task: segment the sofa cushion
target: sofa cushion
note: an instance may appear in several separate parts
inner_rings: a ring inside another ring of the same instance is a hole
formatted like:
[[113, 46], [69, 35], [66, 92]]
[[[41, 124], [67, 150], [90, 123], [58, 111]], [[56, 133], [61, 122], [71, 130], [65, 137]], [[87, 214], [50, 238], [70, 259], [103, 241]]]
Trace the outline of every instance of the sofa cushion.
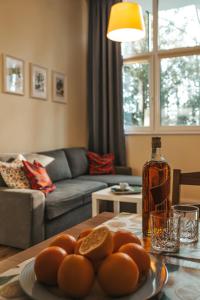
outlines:
[[23, 164], [21, 158], [23, 159], [24, 157], [20, 155], [15, 159], [15, 160], [9, 163], [7, 162], [0, 162], [0, 172], [3, 179], [7, 186], [11, 188], [22, 189], [30, 189], [30, 185], [22, 168], [23, 166]]
[[70, 179], [72, 177], [68, 162], [66, 158], [65, 154], [63, 150], [52, 150], [54, 151], [50, 151], [42, 152], [40, 153], [51, 157], [55, 159], [49, 164], [46, 167], [47, 172], [53, 182], [55, 182], [66, 179]]
[[17, 153], [0, 153], [0, 161], [5, 162], [10, 162], [17, 158], [18, 157], [22, 155], [23, 154]]
[[66, 155], [70, 168], [72, 175], [72, 177], [76, 177], [81, 175], [88, 174], [89, 170], [89, 164], [87, 156], [87, 150], [84, 148], [65, 148], [67, 149], [63, 149]]
[[[10, 162], [12, 161], [19, 156], [19, 153], [0, 153], [0, 161], [3, 162]], [[0, 173], [0, 187], [7, 187], [6, 183], [5, 182]]]
[[32, 189], [39, 190], [41, 191], [46, 195], [51, 192], [53, 192], [56, 188], [55, 184], [53, 184], [45, 168], [39, 162], [35, 161], [33, 163], [26, 161], [23, 160], [23, 169], [25, 173], [30, 185]]
[[54, 158], [49, 156], [44, 155], [36, 153], [26, 153], [28, 154], [24, 154], [24, 156], [28, 162], [34, 163], [34, 161], [36, 161], [43, 165], [45, 167], [51, 163], [53, 160], [54, 162]]
[[88, 194], [89, 194], [100, 189], [106, 188], [108, 186], [104, 183], [96, 182], [93, 181], [83, 180], [72, 179], [74, 180], [64, 180], [56, 183], [56, 190], [52, 193], [47, 196], [46, 201], [45, 211], [46, 219], [51, 220], [61, 215], [81, 206], [87, 203]]
[[111, 174], [115, 174], [114, 163], [115, 157], [113, 153], [110, 153], [101, 155], [97, 153], [88, 151], [87, 156], [89, 160], [89, 171], [90, 175], [94, 175]]
[[142, 186], [142, 180], [141, 176], [122, 175], [82, 175], [84, 176], [80, 176], [76, 179], [82, 180], [86, 180], [102, 182], [106, 183], [109, 186], [115, 185], [120, 183], [121, 182], [126, 182], [131, 185], [138, 186]]

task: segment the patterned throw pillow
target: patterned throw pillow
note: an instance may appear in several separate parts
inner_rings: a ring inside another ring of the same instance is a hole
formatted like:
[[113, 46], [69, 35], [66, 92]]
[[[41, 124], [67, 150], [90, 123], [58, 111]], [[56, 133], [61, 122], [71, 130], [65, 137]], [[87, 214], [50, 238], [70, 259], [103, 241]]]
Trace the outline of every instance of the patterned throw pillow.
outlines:
[[21, 160], [22, 156], [18, 156], [15, 160], [10, 163], [6, 162], [0, 162], [0, 172], [3, 179], [6, 184], [9, 188], [24, 189], [29, 189], [30, 187], [30, 185], [28, 181], [22, 168], [23, 166], [23, 164]]
[[29, 181], [30, 185], [32, 189], [40, 190], [41, 191], [46, 195], [50, 192], [54, 191], [56, 188], [56, 187], [52, 182], [45, 168], [39, 162], [35, 161], [32, 163], [23, 160], [23, 169]]
[[88, 152], [87, 154], [89, 161], [89, 171], [90, 175], [96, 175], [111, 174], [115, 174], [114, 164], [114, 160], [115, 158], [113, 153], [112, 153], [101, 155], [98, 154], [93, 152]]

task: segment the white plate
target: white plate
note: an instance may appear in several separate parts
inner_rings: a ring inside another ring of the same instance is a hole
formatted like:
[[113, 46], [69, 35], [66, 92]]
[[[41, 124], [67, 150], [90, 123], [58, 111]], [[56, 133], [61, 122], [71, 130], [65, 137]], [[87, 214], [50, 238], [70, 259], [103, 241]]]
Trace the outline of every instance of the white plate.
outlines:
[[[151, 255], [151, 269], [145, 281], [141, 287], [134, 293], [128, 296], [117, 298], [119, 300], [145, 300], [149, 299], [159, 293], [167, 281], [168, 277], [168, 273], [165, 264], [155, 258]], [[19, 280], [21, 286], [25, 293], [31, 298], [35, 300], [67, 300], [72, 299], [58, 295], [56, 288], [52, 288], [38, 283], [35, 276], [34, 271], [34, 260], [26, 265], [22, 271], [20, 275]], [[84, 300], [99, 300], [114, 299], [110, 298], [104, 294], [96, 282], [90, 294]]]

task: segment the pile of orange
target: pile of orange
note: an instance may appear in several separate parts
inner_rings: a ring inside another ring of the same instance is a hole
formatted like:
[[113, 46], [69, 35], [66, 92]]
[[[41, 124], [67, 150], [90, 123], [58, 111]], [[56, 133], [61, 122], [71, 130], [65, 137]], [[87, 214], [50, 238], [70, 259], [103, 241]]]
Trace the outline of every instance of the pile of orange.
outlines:
[[37, 280], [42, 283], [48, 285], [58, 285], [59, 288], [66, 296], [74, 298], [83, 298], [89, 294], [96, 278], [104, 292], [110, 296], [124, 296], [132, 293], [138, 288], [139, 284], [148, 274], [150, 267], [150, 258], [148, 254], [141, 245], [140, 239], [133, 233], [126, 231], [119, 231], [112, 233], [106, 226], [102, 226], [95, 229], [89, 229], [82, 231], [77, 240], [73, 236], [66, 234], [61, 234], [45, 249], [39, 253], [35, 260], [34, 268]]

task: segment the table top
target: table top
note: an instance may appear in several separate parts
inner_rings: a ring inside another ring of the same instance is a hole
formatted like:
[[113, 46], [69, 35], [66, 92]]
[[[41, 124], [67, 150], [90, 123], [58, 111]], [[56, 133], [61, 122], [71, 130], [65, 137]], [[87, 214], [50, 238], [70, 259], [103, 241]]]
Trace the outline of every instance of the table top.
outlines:
[[[194, 299], [199, 300], [200, 298], [200, 257], [200, 242], [193, 245], [185, 245], [175, 257], [166, 255], [156, 255], [158, 259], [160, 259], [165, 262], [169, 273], [169, 277], [167, 285], [163, 289], [161, 293], [153, 299], [160, 300], [170, 300], [168, 299], [176, 300], [180, 299], [185, 300]], [[114, 214], [106, 212], [98, 215], [67, 230], [64, 232], [71, 234], [75, 237], [77, 237], [83, 229], [90, 227], [92, 228], [104, 223], [113, 231], [117, 231], [119, 228], [133, 231], [136, 234], [142, 239], [145, 248], [150, 252], [150, 242], [149, 238], [142, 238], [141, 231], [141, 215], [137, 214], [121, 214], [118, 216], [114, 216]], [[1, 262], [0, 263], [0, 273], [4, 272], [8, 270], [5, 274], [0, 275], [0, 282], [3, 275], [3, 281], [7, 275], [18, 269], [18, 273], [22, 269], [23, 262], [31, 258], [37, 254], [43, 249], [48, 246], [51, 241], [55, 238], [55, 236], [28, 249], [21, 252]], [[12, 297], [14, 299], [27, 300], [26, 296], [21, 297], [23, 298]], [[1, 293], [2, 287], [0, 290], [0, 300], [2, 295]], [[15, 267], [22, 263], [21, 267]], [[2, 299], [8, 299], [10, 297], [6, 297]], [[20, 291], [18, 285], [18, 291]], [[0, 286], [1, 287], [1, 281]]]
[[122, 213], [109, 220], [105, 223], [112, 232], [116, 231], [120, 228], [122, 230], [128, 230], [135, 233], [142, 240], [144, 248], [149, 252], [157, 256], [161, 259], [166, 263], [175, 264], [179, 266], [186, 267], [195, 268], [200, 269], [200, 231], [199, 234], [199, 240], [197, 243], [187, 244], [181, 244], [179, 253], [174, 253], [168, 254], [166, 253], [161, 255], [152, 251], [151, 246], [150, 238], [147, 237], [143, 238], [142, 231], [142, 216], [139, 214]]
[[[92, 196], [98, 199], [98, 198], [104, 200], [110, 200], [123, 201], [124, 198], [124, 201], [130, 200], [131, 201], [132, 199], [140, 201], [142, 201], [142, 195], [141, 193], [137, 194], [116, 194], [111, 191], [111, 187], [110, 187], [94, 192], [92, 195]], [[113, 187], [116, 186], [115, 184]]]

